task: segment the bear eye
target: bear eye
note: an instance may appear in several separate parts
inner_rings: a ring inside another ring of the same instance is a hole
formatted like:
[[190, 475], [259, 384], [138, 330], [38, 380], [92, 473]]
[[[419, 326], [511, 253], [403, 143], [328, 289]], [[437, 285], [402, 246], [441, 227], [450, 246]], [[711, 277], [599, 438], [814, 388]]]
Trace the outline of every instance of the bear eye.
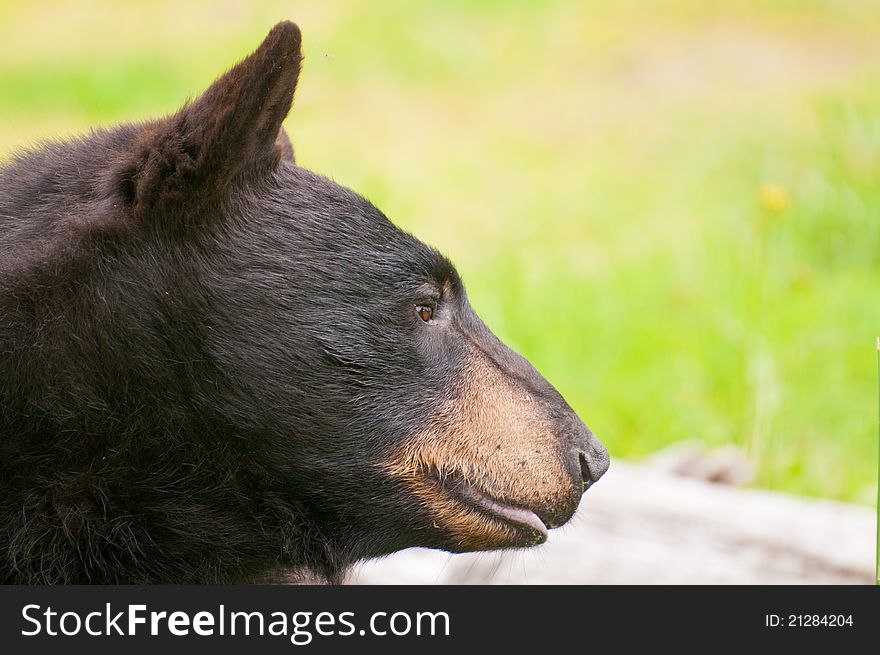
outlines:
[[417, 305], [416, 308], [416, 312], [419, 316], [423, 322], [428, 323], [432, 320], [433, 316], [433, 308], [429, 306], [425, 305]]

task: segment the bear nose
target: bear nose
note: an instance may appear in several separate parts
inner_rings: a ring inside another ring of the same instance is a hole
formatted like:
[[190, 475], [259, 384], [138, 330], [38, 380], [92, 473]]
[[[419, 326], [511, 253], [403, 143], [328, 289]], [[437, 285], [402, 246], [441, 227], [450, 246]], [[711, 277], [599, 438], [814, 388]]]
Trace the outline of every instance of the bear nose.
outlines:
[[594, 437], [590, 435], [589, 442], [587, 446], [579, 452], [578, 456], [583, 484], [583, 490], [584, 492], [604, 474], [608, 470], [610, 463], [610, 458], [607, 449]]

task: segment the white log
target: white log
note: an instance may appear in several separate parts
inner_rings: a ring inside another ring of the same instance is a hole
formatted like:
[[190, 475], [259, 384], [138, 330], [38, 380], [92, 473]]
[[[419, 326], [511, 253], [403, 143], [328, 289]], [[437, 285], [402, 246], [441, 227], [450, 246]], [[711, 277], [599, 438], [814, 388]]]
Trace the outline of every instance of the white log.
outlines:
[[875, 513], [868, 507], [766, 491], [741, 489], [677, 476], [645, 467], [615, 461], [607, 474], [586, 495], [572, 523], [551, 533], [548, 542], [535, 550], [456, 555], [416, 548], [356, 567], [348, 579], [354, 584], [567, 584], [624, 584], [635, 583], [702, 584], [803, 584], [868, 583], [873, 582], [875, 543]]

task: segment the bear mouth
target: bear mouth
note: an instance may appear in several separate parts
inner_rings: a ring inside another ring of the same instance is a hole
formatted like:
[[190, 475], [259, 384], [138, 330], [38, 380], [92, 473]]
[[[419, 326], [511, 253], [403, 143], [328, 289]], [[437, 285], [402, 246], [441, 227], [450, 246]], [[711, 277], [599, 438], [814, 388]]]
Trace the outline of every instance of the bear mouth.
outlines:
[[522, 506], [498, 499], [481, 489], [467, 482], [460, 477], [446, 475], [442, 480], [436, 475], [437, 483], [459, 502], [471, 511], [485, 516], [514, 530], [521, 539], [523, 545], [537, 545], [546, 541], [548, 534], [548, 527], [535, 511]]

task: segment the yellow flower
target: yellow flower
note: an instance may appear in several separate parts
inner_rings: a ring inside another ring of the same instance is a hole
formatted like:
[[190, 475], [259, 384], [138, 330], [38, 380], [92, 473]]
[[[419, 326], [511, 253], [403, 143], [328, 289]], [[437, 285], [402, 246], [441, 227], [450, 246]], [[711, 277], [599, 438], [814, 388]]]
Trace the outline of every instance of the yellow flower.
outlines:
[[787, 208], [789, 201], [789, 196], [788, 192], [784, 187], [773, 184], [764, 184], [760, 187], [759, 196], [760, 203], [763, 208], [773, 212], [782, 212]]

